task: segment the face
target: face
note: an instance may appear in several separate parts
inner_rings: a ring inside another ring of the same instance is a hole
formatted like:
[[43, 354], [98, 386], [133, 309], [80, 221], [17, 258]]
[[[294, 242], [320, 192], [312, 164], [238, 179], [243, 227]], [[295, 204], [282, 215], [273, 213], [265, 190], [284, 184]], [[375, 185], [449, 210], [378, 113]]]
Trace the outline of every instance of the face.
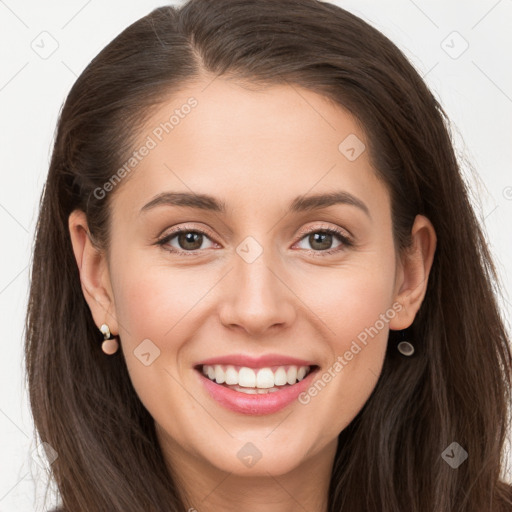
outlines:
[[[407, 275], [393, 244], [389, 193], [371, 166], [366, 135], [350, 113], [311, 91], [285, 85], [255, 90], [218, 78], [211, 83], [192, 84], [160, 107], [142, 132], [138, 148], [146, 144], [129, 176], [113, 190], [111, 247], [105, 279], [111, 317], [90, 301], [98, 326], [107, 319], [112, 332], [119, 335], [129, 374], [138, 396], [154, 419], [162, 446], [169, 456], [193, 459], [200, 464], [237, 474], [282, 475], [335, 450], [337, 437], [362, 408], [375, 387], [383, 363], [389, 330], [408, 327], [416, 305], [405, 307]], [[195, 205], [184, 194], [208, 195]], [[330, 194], [337, 200], [327, 201], [309, 199]]]

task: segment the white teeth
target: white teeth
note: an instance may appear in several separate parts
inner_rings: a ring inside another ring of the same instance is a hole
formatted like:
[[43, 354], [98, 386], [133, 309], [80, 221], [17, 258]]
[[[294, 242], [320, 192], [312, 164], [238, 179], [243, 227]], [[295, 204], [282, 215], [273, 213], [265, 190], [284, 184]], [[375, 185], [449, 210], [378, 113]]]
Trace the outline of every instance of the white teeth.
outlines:
[[253, 388], [256, 387], [256, 375], [254, 370], [250, 368], [242, 367], [239, 372], [238, 377], [238, 384], [242, 387], [249, 387]]
[[276, 371], [276, 373], [274, 373], [274, 381], [276, 386], [283, 386], [288, 383], [288, 381], [286, 377], [286, 371], [281, 365]]
[[286, 370], [282, 367], [279, 367], [276, 371], [274, 375], [275, 386], [279, 386], [286, 385], [287, 383], [287, 374]]
[[274, 387], [266, 389], [252, 388], [246, 388], [238, 386], [233, 386], [232, 388], [233, 390], [248, 394], [263, 394], [272, 393], [280, 390], [278, 387]]
[[[233, 366], [228, 366], [225, 373], [225, 380], [226, 384], [230, 385], [234, 385], [238, 384], [238, 373]], [[217, 379], [215, 379], [218, 383]]]
[[270, 388], [274, 387], [275, 382], [274, 381], [274, 374], [270, 368], [264, 368], [259, 370], [257, 374], [256, 385], [257, 388]]
[[242, 388], [239, 390], [247, 394], [258, 394], [258, 390], [254, 388], [250, 387], [246, 387], [248, 388]]
[[220, 365], [215, 365], [215, 378], [216, 382], [220, 384], [224, 382], [226, 377], [225, 373]]
[[290, 366], [287, 372], [287, 380], [288, 384], [292, 385], [293, 384], [296, 382], [297, 374], [297, 367], [295, 366]]
[[277, 367], [272, 368], [268, 367], [257, 369], [246, 367], [236, 367], [232, 365], [203, 365], [201, 372], [211, 380], [221, 384], [225, 383], [226, 385], [237, 386], [239, 391], [241, 387], [250, 394], [270, 392], [277, 391], [276, 386], [292, 385], [301, 380], [311, 371], [309, 366], [300, 366], [291, 365]]

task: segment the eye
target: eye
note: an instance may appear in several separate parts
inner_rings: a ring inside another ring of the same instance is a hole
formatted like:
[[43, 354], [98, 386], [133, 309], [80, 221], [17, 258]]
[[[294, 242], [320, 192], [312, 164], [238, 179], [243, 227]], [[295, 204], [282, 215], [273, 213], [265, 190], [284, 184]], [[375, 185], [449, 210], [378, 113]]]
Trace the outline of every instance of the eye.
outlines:
[[[299, 242], [306, 240], [312, 248], [307, 250], [317, 256], [327, 255], [341, 251], [353, 245], [351, 239], [341, 230], [334, 228], [318, 228], [304, 232]], [[200, 229], [192, 229], [186, 228], [177, 229], [166, 235], [156, 243], [169, 252], [184, 255], [197, 255], [197, 252], [206, 248], [202, 245], [205, 240], [211, 240], [211, 236], [206, 232]], [[339, 244], [332, 248], [333, 239], [338, 238]]]
[[[309, 231], [302, 237], [300, 241], [304, 240], [308, 242], [312, 248], [308, 251], [316, 253], [315, 256], [320, 256], [327, 255], [344, 250], [344, 249], [353, 245], [351, 239], [342, 231], [335, 228], [327, 228], [317, 229], [319, 228]], [[337, 238], [340, 242], [337, 246], [332, 247], [333, 240]]]
[[[183, 228], [174, 231], [157, 242], [157, 244], [163, 247], [170, 252], [181, 254], [190, 254], [194, 255], [196, 250], [197, 251], [204, 249], [203, 243], [205, 239], [209, 239], [208, 234], [204, 231], [197, 229], [191, 229]], [[170, 243], [175, 239], [175, 244]]]

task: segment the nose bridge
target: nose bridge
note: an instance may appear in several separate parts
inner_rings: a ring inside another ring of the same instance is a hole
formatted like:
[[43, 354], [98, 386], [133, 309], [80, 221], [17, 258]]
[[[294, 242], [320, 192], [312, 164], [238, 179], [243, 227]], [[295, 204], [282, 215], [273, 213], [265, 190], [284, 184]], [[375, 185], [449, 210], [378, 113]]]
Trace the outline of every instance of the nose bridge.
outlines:
[[279, 263], [280, 259], [272, 247], [270, 236], [265, 236], [261, 244], [255, 237], [248, 236], [236, 247], [230, 281], [231, 291], [227, 293], [221, 315], [224, 325], [237, 324], [252, 334], [256, 334], [276, 324], [286, 324], [292, 320], [293, 307], [290, 301], [290, 293], [280, 278], [283, 268]]

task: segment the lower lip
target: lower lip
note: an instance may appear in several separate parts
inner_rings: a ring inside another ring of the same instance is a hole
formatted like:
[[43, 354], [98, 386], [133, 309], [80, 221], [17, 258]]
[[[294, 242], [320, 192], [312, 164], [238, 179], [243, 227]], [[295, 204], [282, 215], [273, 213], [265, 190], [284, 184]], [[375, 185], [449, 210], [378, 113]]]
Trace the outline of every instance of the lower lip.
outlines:
[[302, 380], [291, 386], [286, 386], [281, 390], [264, 394], [246, 394], [215, 383], [198, 371], [198, 374], [210, 396], [224, 407], [232, 411], [248, 415], [258, 415], [271, 414], [280, 411], [289, 405], [304, 391], [309, 387], [314, 376], [317, 372], [319, 368], [315, 368]]

